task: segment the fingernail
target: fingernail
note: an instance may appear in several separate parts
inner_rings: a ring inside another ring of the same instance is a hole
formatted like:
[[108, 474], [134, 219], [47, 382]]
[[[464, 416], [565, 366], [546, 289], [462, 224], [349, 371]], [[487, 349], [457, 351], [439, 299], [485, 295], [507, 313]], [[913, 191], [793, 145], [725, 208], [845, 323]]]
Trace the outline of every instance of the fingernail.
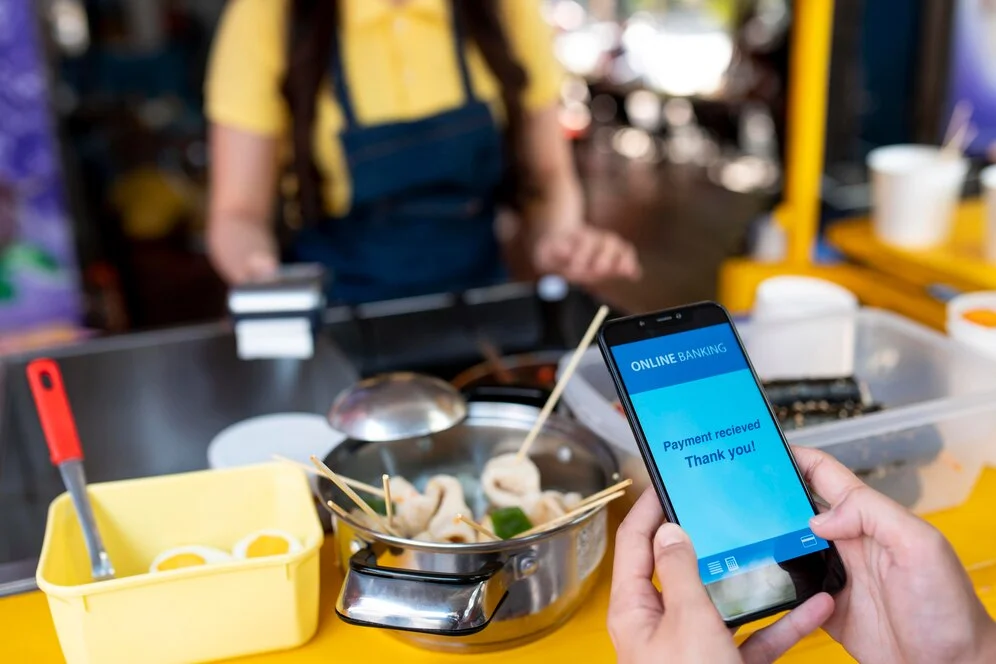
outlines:
[[818, 527], [826, 523], [830, 518], [831, 512], [825, 512], [811, 517], [810, 522], [811, 527]]
[[670, 523], [664, 523], [657, 531], [655, 538], [657, 545], [662, 548], [682, 543], [687, 541], [687, 536], [683, 530], [678, 525]]

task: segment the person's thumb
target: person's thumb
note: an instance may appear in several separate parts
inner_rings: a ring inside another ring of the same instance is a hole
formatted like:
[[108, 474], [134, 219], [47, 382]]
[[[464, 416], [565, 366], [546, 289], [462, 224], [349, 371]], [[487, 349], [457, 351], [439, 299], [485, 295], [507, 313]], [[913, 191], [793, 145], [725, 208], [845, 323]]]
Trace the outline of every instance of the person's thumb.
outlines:
[[273, 255], [261, 252], [257, 252], [248, 256], [246, 262], [246, 267], [249, 278], [255, 280], [266, 279], [275, 275], [279, 269], [279, 262]]
[[918, 520], [903, 507], [881, 494], [864, 485], [860, 485], [849, 491], [843, 500], [828, 511], [811, 518], [810, 525], [815, 535], [828, 540], [849, 540], [867, 536], [886, 548], [898, 546], [908, 537], [915, 533], [919, 524]]
[[695, 608], [703, 605], [712, 606], [699, 575], [697, 558], [690, 540], [685, 532], [677, 524], [665, 523], [656, 532], [653, 544], [656, 576], [660, 584], [665, 613], [671, 608], [678, 606], [684, 608]]

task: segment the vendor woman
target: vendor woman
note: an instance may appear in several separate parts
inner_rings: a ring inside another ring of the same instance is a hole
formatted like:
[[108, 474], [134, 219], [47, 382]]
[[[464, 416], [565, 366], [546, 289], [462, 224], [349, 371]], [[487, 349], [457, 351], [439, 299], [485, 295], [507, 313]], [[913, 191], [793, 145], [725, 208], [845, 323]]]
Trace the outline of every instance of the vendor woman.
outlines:
[[[551, 32], [540, 15], [540, 0], [230, 0], [216, 39], [207, 84], [207, 113], [212, 124], [209, 247], [213, 262], [228, 282], [237, 283], [272, 274], [281, 259], [325, 264], [332, 276], [331, 299], [356, 303], [492, 285], [506, 276], [494, 225], [499, 207], [515, 210], [524, 223], [534, 266], [540, 274], [557, 273], [584, 286], [612, 278], [638, 278], [640, 266], [633, 246], [613, 233], [585, 224], [583, 200], [568, 144], [558, 124], [560, 71], [552, 52]], [[279, 250], [272, 220], [282, 162], [293, 171], [303, 224], [286, 251]]]

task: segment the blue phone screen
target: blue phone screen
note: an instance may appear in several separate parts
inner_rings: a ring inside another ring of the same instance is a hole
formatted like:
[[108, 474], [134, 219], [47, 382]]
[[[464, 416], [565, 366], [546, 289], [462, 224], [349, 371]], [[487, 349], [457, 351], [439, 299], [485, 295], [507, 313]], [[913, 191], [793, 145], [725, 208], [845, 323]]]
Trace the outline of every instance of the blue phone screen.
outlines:
[[722, 324], [615, 346], [610, 349], [679, 522], [688, 533], [698, 556], [700, 576], [706, 585], [760, 567], [780, 563], [828, 548], [827, 542], [813, 535], [808, 525], [813, 509], [730, 324]]

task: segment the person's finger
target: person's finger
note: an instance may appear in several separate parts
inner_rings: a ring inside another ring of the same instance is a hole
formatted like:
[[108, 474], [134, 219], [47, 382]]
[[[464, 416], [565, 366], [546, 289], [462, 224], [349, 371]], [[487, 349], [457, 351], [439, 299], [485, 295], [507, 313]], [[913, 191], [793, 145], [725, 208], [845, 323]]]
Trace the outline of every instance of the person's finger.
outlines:
[[639, 280], [642, 276], [642, 267], [635, 246], [627, 242], [619, 267], [621, 275], [632, 280]]
[[592, 260], [591, 275], [593, 279], [600, 280], [615, 276], [620, 273], [621, 264], [625, 257], [625, 246], [619, 238], [611, 235], [605, 235], [597, 248], [596, 253]]
[[798, 446], [793, 446], [792, 451], [801, 472], [814, 491], [832, 507], [842, 501], [851, 490], [864, 484], [857, 476], [831, 456], [823, 452], [810, 448]]
[[828, 593], [818, 593], [774, 623], [756, 632], [741, 644], [740, 651], [744, 664], [771, 664], [802, 639], [823, 625], [830, 617], [834, 610], [834, 600]]
[[663, 610], [660, 596], [653, 585], [652, 578], [654, 570], [653, 538], [664, 517], [660, 502], [653, 488], [648, 488], [640, 497], [617, 530], [609, 606], [609, 626], [614, 638], [627, 639], [637, 630], [653, 629], [659, 620]]
[[276, 257], [270, 254], [261, 252], [249, 255], [246, 260], [246, 270], [248, 278], [253, 280], [266, 279], [275, 275], [279, 269], [279, 262]]
[[665, 523], [658, 529], [654, 539], [654, 554], [656, 575], [660, 584], [665, 613], [673, 609], [694, 611], [708, 607], [715, 610], [700, 579], [697, 558], [690, 540], [684, 530], [675, 524]]
[[903, 507], [867, 486], [850, 471], [831, 456], [811, 449], [796, 447], [793, 451], [803, 473], [817, 494], [827, 501], [831, 508], [814, 516], [810, 521], [810, 525], [816, 535], [829, 540], [844, 540], [867, 536], [887, 547], [897, 546], [919, 530], [922, 524]]
[[560, 236], [548, 236], [541, 239], [536, 248], [534, 261], [536, 269], [544, 273], [560, 272], [568, 262], [570, 257], [567, 240]]
[[580, 282], [590, 281], [593, 267], [593, 262], [599, 250], [600, 234], [583, 231], [576, 233], [576, 238], [569, 264], [566, 271], [567, 278], [573, 281]]

